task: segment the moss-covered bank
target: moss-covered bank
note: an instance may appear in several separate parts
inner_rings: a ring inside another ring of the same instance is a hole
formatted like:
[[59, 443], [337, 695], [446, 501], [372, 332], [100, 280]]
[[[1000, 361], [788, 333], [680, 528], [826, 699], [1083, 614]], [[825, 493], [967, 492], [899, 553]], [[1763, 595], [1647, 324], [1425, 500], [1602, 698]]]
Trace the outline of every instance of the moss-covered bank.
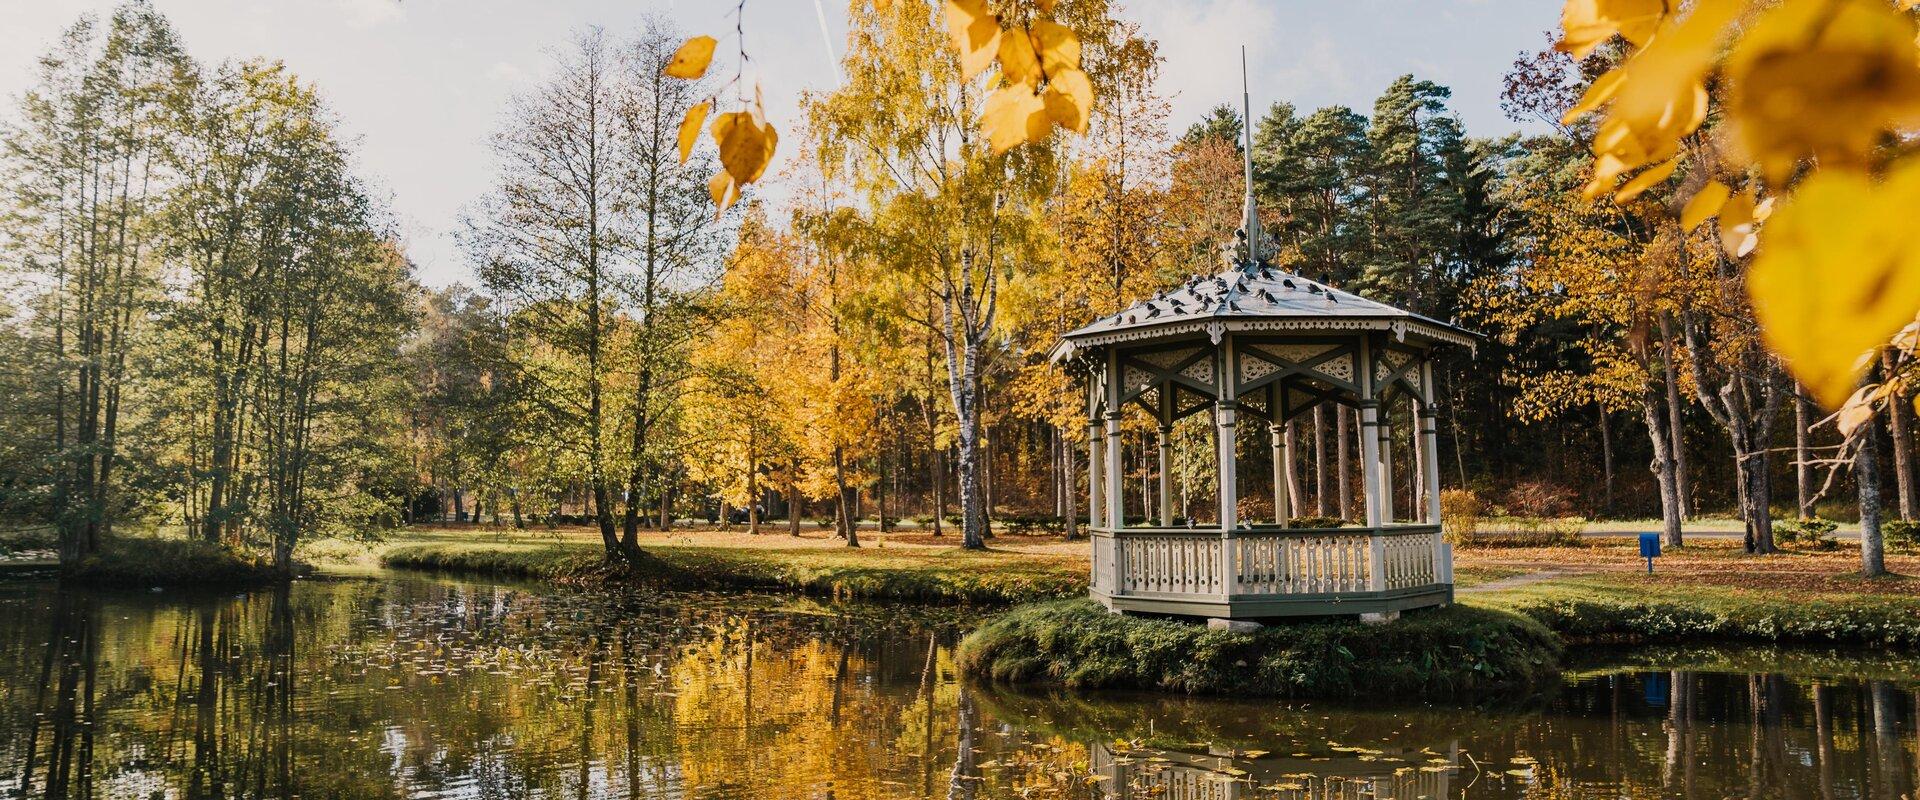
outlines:
[[100, 550], [61, 572], [62, 580], [97, 585], [120, 586], [260, 586], [286, 580], [291, 576], [275, 569], [269, 560], [237, 553], [216, 544], [193, 540], [149, 537], [109, 538]]
[[1410, 613], [1395, 622], [1371, 626], [1351, 620], [1319, 620], [1277, 624], [1252, 632], [1215, 631], [1191, 622], [1112, 615], [1090, 600], [1067, 600], [1018, 606], [988, 621], [961, 642], [956, 658], [969, 675], [1004, 683], [1055, 684], [1076, 688], [1146, 689], [1189, 693], [1305, 697], [1347, 697], [1363, 694], [1404, 697], [1453, 697], [1536, 690], [1559, 680], [1561, 647], [1557, 636], [1537, 623], [1510, 613], [1460, 606]]
[[638, 568], [607, 563], [597, 546], [553, 545], [538, 547], [503, 547], [479, 545], [420, 544], [395, 547], [381, 556], [387, 567], [551, 580], [574, 584], [662, 583], [677, 586], [785, 590], [820, 596], [962, 604], [1004, 604], [1083, 594], [1087, 590], [1084, 569], [1071, 570], [1051, 561], [1039, 561], [1005, 553], [975, 553], [957, 550], [908, 552], [880, 550], [792, 549], [667, 546], [646, 548], [648, 560]]

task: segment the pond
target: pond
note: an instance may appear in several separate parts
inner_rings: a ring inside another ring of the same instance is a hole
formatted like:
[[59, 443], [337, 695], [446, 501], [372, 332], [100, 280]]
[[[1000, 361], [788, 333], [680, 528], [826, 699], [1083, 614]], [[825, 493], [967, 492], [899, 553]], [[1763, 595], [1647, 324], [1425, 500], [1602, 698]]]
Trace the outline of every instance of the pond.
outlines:
[[[0, 797], [197, 798], [1237, 798], [1613, 798], [1630, 797], [1899, 798], [1913, 795], [1920, 766], [1913, 675], [1898, 662], [1751, 651], [1590, 654], [1557, 692], [1472, 708], [1011, 692], [969, 685], [956, 677], [950, 646], [977, 612], [825, 603], [787, 597], [686, 594], [623, 596], [387, 575], [379, 579], [304, 581], [284, 590], [214, 596], [63, 590], [48, 582], [0, 583]], [[1697, 669], [1654, 669], [1664, 661]]]

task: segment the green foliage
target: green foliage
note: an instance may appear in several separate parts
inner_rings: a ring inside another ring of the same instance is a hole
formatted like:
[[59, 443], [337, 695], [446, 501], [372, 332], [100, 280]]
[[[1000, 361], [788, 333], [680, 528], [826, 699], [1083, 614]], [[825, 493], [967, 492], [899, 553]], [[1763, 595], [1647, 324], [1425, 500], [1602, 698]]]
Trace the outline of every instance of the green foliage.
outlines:
[[426, 544], [395, 547], [381, 557], [385, 567], [432, 570], [551, 580], [584, 585], [621, 585], [638, 581], [690, 587], [770, 589], [841, 598], [889, 599], [939, 603], [999, 604], [1077, 595], [1087, 591], [1085, 568], [1066, 562], [990, 553], [942, 551], [937, 555], [909, 554], [896, 550], [851, 551], [811, 548], [788, 550], [650, 545], [642, 566], [636, 567], [603, 558], [596, 549], [580, 546], [505, 547], [482, 544]]
[[1821, 550], [1832, 550], [1838, 548], [1838, 543], [1833, 534], [1837, 526], [1836, 522], [1819, 518], [1803, 519], [1777, 519], [1772, 523], [1776, 542], [1787, 546]]
[[992, 619], [961, 641], [956, 660], [968, 674], [1003, 682], [1059, 684], [1074, 688], [1153, 689], [1190, 693], [1301, 697], [1397, 696], [1402, 697], [1446, 697], [1536, 690], [1558, 679], [1560, 646], [1554, 634], [1538, 624], [1514, 614], [1459, 606], [1410, 613], [1389, 624], [1370, 625], [1351, 620], [1282, 622], [1251, 633], [1213, 630], [1191, 622], [1114, 615], [1087, 599], [1023, 605]]
[[189, 539], [136, 537], [115, 537], [106, 541], [99, 550], [65, 569], [62, 575], [64, 580], [93, 584], [146, 587], [151, 586], [235, 586], [263, 584], [285, 579], [285, 574], [279, 571], [268, 558], [236, 552], [220, 545]]
[[1693, 642], [1721, 640], [1911, 648], [1920, 648], [1920, 603], [1898, 594], [1851, 594], [1813, 598], [1753, 590], [1692, 587], [1650, 592], [1643, 586], [1592, 578], [1533, 586], [1473, 599], [1473, 603], [1506, 610], [1531, 618], [1576, 642]]
[[1903, 550], [1920, 549], [1920, 521], [1912, 520], [1886, 520], [1881, 523], [1881, 532], [1884, 544], [1889, 548]]
[[1345, 519], [1335, 516], [1302, 516], [1289, 518], [1288, 523], [1289, 527], [1298, 528], [1337, 528], [1347, 523]]

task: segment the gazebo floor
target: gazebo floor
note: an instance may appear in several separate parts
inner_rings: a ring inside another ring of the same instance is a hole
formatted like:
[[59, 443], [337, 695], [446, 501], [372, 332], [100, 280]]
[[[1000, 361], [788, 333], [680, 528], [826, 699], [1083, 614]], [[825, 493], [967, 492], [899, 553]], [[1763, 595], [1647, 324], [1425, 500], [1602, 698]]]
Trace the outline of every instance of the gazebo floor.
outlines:
[[1256, 620], [1273, 618], [1378, 614], [1451, 604], [1454, 598], [1452, 584], [1429, 585], [1376, 591], [1358, 591], [1277, 595], [1221, 595], [1133, 594], [1114, 596], [1096, 590], [1091, 593], [1097, 602], [1115, 613], [1159, 614], [1239, 620]]

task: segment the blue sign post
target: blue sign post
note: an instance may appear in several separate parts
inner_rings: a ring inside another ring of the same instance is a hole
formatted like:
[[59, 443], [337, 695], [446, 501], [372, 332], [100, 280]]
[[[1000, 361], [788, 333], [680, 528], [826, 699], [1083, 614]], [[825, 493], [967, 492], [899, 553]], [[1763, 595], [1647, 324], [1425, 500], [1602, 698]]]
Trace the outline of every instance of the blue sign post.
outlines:
[[1641, 533], [1639, 537], [1640, 555], [1647, 560], [1647, 573], [1652, 574], [1654, 570], [1653, 565], [1655, 558], [1661, 556], [1661, 546], [1660, 533]]

